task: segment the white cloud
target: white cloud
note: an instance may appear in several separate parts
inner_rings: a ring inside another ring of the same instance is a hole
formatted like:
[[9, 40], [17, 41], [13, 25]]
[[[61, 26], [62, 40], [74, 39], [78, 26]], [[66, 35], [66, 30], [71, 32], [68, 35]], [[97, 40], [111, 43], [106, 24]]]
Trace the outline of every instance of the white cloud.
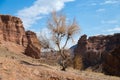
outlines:
[[120, 32], [120, 27], [116, 27], [112, 29], [108, 29], [107, 32]]
[[31, 6], [18, 11], [17, 14], [17, 16], [21, 18], [26, 29], [27, 28], [31, 27], [31, 24], [32, 26], [35, 22], [36, 24], [36, 21], [42, 18], [42, 15], [44, 15], [48, 14], [54, 10], [59, 11], [64, 8], [65, 3], [68, 2], [75, 1], [73, 0], [36, 0], [32, 6], [31, 4]]
[[97, 5], [97, 3], [91, 3], [92, 7], [93, 6]]
[[97, 12], [102, 12], [106, 10], [102, 8], [97, 10], [95, 11]]
[[103, 24], [117, 24], [118, 22], [118, 20], [111, 20], [107, 21], [103, 20], [100, 22]]
[[120, 2], [120, 0], [106, 0], [102, 3], [101, 4], [101, 5], [112, 4], [119, 4]]
[[40, 30], [39, 34], [40, 36], [40, 34], [46, 36], [46, 37], [50, 37], [51, 32], [48, 28], [44, 28]]

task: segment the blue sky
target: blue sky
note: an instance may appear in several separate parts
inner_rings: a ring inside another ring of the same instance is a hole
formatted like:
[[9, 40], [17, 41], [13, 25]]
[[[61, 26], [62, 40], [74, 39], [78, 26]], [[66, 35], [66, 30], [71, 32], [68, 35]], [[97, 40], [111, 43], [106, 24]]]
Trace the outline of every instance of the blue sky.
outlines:
[[[107, 34], [120, 33], [120, 0], [0, 0], [0, 14], [9, 14], [11, 15], [20, 17], [23, 21], [25, 29], [28, 30], [32, 30], [36, 32], [38, 32], [42, 30], [43, 32], [47, 32], [46, 25], [46, 21], [49, 16], [49, 15], [53, 9], [57, 11], [59, 11], [67, 15], [68, 20], [70, 20], [76, 17], [78, 23], [79, 23], [81, 30], [81, 31], [80, 35], [85, 34], [89, 35], [87, 36], [92, 36], [102, 34]], [[80, 36], [77, 35], [76, 38], [77, 41]]]

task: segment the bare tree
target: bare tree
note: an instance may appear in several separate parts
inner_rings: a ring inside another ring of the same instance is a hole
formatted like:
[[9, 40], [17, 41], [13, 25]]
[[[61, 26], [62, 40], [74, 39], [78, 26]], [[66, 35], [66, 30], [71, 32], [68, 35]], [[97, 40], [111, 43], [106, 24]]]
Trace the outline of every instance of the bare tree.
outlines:
[[[53, 47], [51, 43], [51, 39], [46, 36], [48, 33], [46, 33], [42, 31], [40, 31], [40, 33], [38, 37], [39, 40], [42, 48], [45, 50], [50, 51], [48, 50], [53, 50]], [[43, 33], [42, 34], [42, 32], [43, 32]]]
[[[77, 23], [75, 19], [73, 19], [72, 23], [68, 23], [66, 19], [66, 16], [62, 14], [58, 14], [55, 12], [53, 12], [50, 19], [49, 18], [47, 25], [48, 23], [48, 28], [51, 30], [52, 34], [52, 39], [53, 41], [56, 45], [57, 46], [62, 59], [60, 61], [60, 65], [62, 66], [62, 70], [65, 71], [67, 67], [68, 56], [69, 55], [65, 54], [65, 49], [67, 44], [70, 39], [73, 39], [73, 35], [77, 33], [80, 29], [79, 30], [79, 25]], [[62, 42], [63, 40], [64, 42], [65, 43]]]

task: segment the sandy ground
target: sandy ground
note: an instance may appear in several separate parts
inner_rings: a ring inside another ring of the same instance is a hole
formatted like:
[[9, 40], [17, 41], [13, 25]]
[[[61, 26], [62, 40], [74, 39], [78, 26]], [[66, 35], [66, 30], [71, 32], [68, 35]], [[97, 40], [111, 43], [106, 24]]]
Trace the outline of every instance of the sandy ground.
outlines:
[[101, 73], [97, 73], [88, 71], [83, 71], [75, 70], [71, 68], [68, 68], [67, 71], [61, 71], [59, 66], [52, 66], [39, 62], [41, 60], [36, 60], [26, 56], [22, 54], [16, 54], [12, 52], [11, 52], [5, 48], [1, 47], [0, 48], [0, 80], [120, 80], [120, 77], [110, 76], [105, 75]]

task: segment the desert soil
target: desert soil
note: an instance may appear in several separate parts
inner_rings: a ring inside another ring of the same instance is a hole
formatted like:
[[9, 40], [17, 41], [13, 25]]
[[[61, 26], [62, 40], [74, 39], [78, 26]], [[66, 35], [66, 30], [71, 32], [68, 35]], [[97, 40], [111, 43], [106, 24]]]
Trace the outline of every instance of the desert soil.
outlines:
[[0, 80], [120, 80], [120, 77], [111, 76], [105, 75], [101, 73], [97, 73], [89, 71], [83, 71], [75, 70], [71, 68], [68, 68], [67, 71], [61, 71], [59, 66], [51, 66], [47, 64], [43, 63], [40, 62], [40, 60], [36, 60], [26, 56], [22, 54], [16, 54], [12, 52], [11, 52], [5, 48], [1, 47], [0, 48]]

